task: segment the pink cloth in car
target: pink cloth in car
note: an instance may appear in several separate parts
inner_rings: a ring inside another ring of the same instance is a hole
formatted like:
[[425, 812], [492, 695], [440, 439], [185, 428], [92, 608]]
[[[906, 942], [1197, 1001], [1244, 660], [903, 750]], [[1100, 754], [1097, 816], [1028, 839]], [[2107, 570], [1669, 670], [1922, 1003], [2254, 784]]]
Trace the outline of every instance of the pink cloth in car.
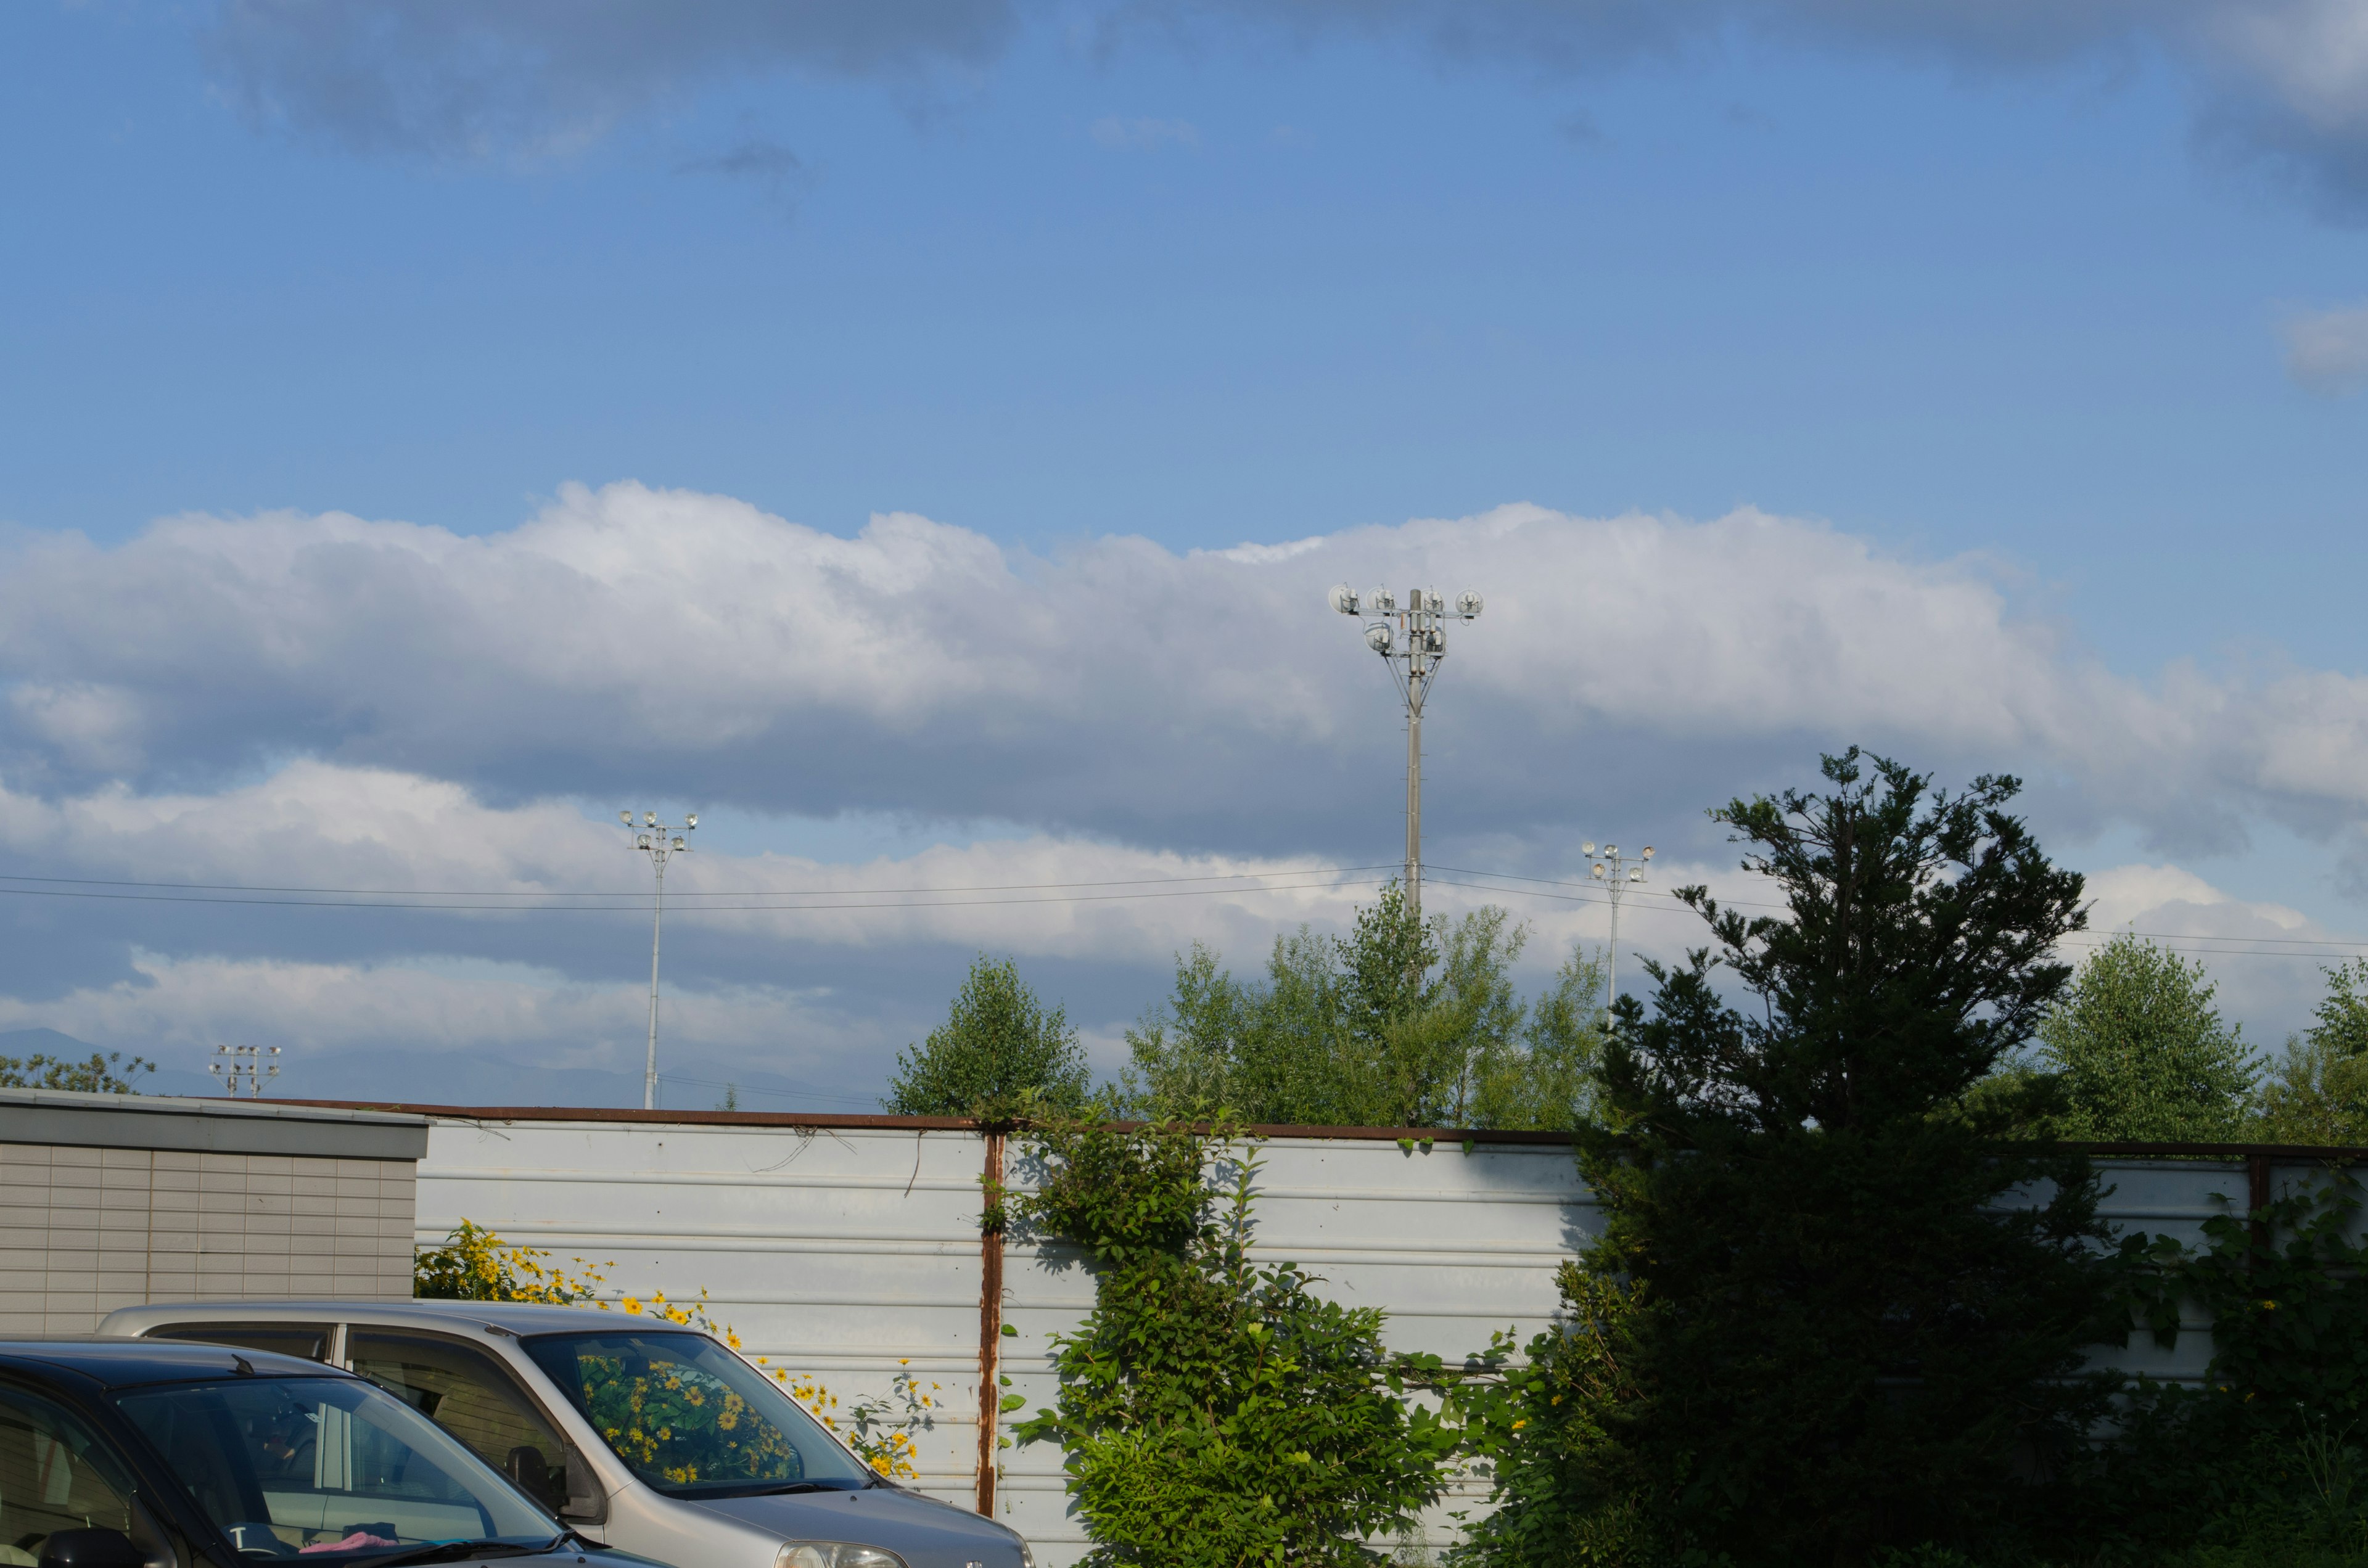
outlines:
[[338, 1551], [353, 1551], [370, 1547], [396, 1547], [400, 1542], [375, 1536], [367, 1532], [358, 1531], [336, 1542], [318, 1543], [300, 1549], [299, 1555]]

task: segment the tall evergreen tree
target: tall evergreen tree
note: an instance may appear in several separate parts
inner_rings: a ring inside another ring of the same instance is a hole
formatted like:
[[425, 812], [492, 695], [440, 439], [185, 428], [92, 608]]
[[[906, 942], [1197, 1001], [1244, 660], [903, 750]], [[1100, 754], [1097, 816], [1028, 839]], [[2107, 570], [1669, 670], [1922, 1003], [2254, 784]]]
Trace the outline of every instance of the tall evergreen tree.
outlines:
[[1055, 1109], [1075, 1110], [1087, 1099], [1091, 1073], [1076, 1033], [1060, 1006], [1047, 1009], [1019, 976], [1012, 960], [992, 960], [983, 954], [974, 959], [966, 980], [951, 1002], [946, 1023], [900, 1056], [884, 1104], [894, 1115], [967, 1116], [1008, 1106], [1031, 1095]]
[[[1886, 1547], [1923, 1540], [1987, 1544], [2038, 1519], [2078, 1461], [2105, 1392], [2081, 1376], [2082, 1352], [2112, 1322], [2093, 1176], [2080, 1158], [2036, 1154], [1998, 1140], [2031, 1111], [1993, 1096], [1968, 1111], [1965, 1092], [2028, 1038], [2068, 975], [2050, 951], [2082, 923], [2080, 877], [2053, 866], [2007, 807], [2017, 781], [1984, 777], [1961, 795], [1930, 790], [1929, 777], [1855, 751], [1824, 760], [1827, 790], [1734, 801], [1712, 813], [1748, 846], [1744, 867], [1770, 880], [1787, 913], [1748, 919], [1691, 887], [1680, 895], [1705, 918], [1713, 942], [1674, 971], [1652, 964], [1653, 1010], [1622, 997], [1605, 1065], [1606, 1128], [1581, 1133], [1582, 1165], [1604, 1205], [1601, 1236], [1563, 1282], [1581, 1334], [1548, 1336], [1531, 1348], [1555, 1397], [1531, 1413], [1562, 1458], [1528, 1471], [1546, 1518], [1559, 1521], [1544, 1538], [1514, 1521], [1483, 1542], [1512, 1561], [1573, 1561], [1606, 1530], [1645, 1537], [1648, 1553], [1746, 1564], [1862, 1563]], [[1740, 1008], [1720, 992], [1720, 969], [1749, 1000]]]
[[2060, 1128], [2069, 1137], [2103, 1140], [2207, 1141], [2236, 1138], [2241, 1132], [2258, 1071], [2237, 1027], [2225, 1024], [2213, 1002], [2216, 991], [2199, 962], [2190, 962], [2147, 940], [2124, 932], [2091, 955], [2039, 1026], [2039, 1064], [2059, 1075], [2066, 1102]]

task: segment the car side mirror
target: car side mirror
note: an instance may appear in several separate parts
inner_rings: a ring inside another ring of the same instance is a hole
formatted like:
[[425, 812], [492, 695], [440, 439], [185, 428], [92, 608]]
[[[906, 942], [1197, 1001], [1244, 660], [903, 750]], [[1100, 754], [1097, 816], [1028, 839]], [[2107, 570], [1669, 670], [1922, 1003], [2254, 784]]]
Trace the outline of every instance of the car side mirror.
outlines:
[[87, 1528], [53, 1532], [42, 1542], [37, 1561], [40, 1568], [146, 1568], [149, 1554], [120, 1531], [105, 1528]]
[[570, 1523], [597, 1524], [604, 1522], [607, 1515], [606, 1496], [590, 1467], [571, 1444], [564, 1449], [565, 1501], [558, 1511], [560, 1518]]

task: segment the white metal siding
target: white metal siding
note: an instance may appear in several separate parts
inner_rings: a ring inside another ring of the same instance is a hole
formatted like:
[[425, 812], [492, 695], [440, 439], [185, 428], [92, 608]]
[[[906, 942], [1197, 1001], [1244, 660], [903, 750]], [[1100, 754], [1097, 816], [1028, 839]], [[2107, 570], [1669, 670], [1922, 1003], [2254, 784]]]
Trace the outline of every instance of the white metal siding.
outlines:
[[[614, 1261], [609, 1283], [626, 1291], [687, 1297], [707, 1288], [715, 1318], [737, 1328], [750, 1353], [822, 1379], [842, 1400], [883, 1394], [899, 1369], [910, 1370], [943, 1402], [923, 1444], [921, 1485], [954, 1502], [974, 1502], [981, 1324], [979, 1215], [985, 1141], [976, 1133], [604, 1122], [438, 1120], [419, 1171], [419, 1238], [433, 1243], [463, 1217], [560, 1256]], [[1454, 1358], [1484, 1349], [1497, 1328], [1523, 1341], [1549, 1324], [1558, 1303], [1553, 1273], [1595, 1233], [1598, 1213], [1566, 1147], [1441, 1143], [1406, 1150], [1388, 1140], [1300, 1138], [1264, 1143], [1254, 1218], [1256, 1256], [1305, 1266], [1337, 1301], [1386, 1309], [1389, 1344]], [[1030, 1412], [1053, 1400], [1047, 1335], [1076, 1326], [1092, 1303], [1092, 1283], [1072, 1255], [1011, 1239], [1006, 1249], [1001, 1369]], [[2248, 1179], [2241, 1163], [2110, 1160], [2104, 1213], [2121, 1225], [2196, 1241], [2222, 1193], [2242, 1212]], [[999, 1449], [996, 1515], [1029, 1536], [1048, 1568], [1063, 1568], [1083, 1553], [1084, 1537], [1063, 1493], [1059, 1453], [1043, 1447]], [[2142, 1334], [2110, 1361], [2159, 1377], [2198, 1378], [2211, 1354], [2201, 1323], [2167, 1354]], [[1481, 1505], [1481, 1488], [1467, 1483], [1426, 1518], [1420, 1540], [1434, 1547], [1448, 1539], [1447, 1511]], [[1014, 1186], [1024, 1187], [1024, 1160], [1006, 1160]]]

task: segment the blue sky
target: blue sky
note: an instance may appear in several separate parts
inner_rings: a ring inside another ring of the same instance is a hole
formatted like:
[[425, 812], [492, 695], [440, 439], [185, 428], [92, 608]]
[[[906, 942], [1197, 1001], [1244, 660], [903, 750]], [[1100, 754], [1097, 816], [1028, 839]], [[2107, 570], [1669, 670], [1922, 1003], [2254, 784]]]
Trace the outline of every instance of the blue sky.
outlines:
[[[1396, 802], [1387, 689], [1338, 624], [1265, 631], [1266, 596], [1401, 561], [1449, 572], [1513, 502], [1543, 507], [1482, 586], [1525, 627], [1517, 678], [1470, 634], [1471, 701], [1434, 733], [1439, 843], [1499, 870], [1567, 869], [1570, 838], [1615, 815], [1719, 858], [1693, 813], [1862, 734], [1947, 768], [2023, 767], [2063, 852], [2207, 926], [2357, 937], [2361, 798], [2344, 772], [2363, 729], [2357, 584], [2368, 560], [2368, 8], [2344, 0], [2260, 0], [2220, 8], [1926, 6], [1913, 21], [1824, 4], [910, 6], [518, 6], [490, 28], [455, 5], [19, 3], [0, 15], [0, 516], [19, 594], [0, 774], [27, 826], [5, 847], [39, 875], [213, 867], [206, 880], [270, 881], [251, 857], [125, 835], [118, 796], [189, 826], [294, 790], [324, 824], [373, 768], [470, 823], [450, 875], [507, 876], [537, 810], [606, 816], [611, 793], [703, 805], [728, 868], [760, 881], [768, 852], [861, 882], [937, 851], [995, 865], [1039, 843], [1052, 869], [1228, 855], [1227, 866], [1388, 859]], [[633, 1041], [629, 923], [593, 941], [535, 924], [495, 941], [413, 917], [297, 921], [232, 909], [193, 925], [102, 907], [24, 929], [0, 1021], [190, 1056], [211, 1032], [281, 1040], [359, 1093], [365, 1044], [608, 1071]], [[672, 943], [716, 1061], [745, 1061], [802, 996], [800, 1069], [869, 1089], [974, 947], [1008, 945], [1072, 993], [1099, 1047], [1159, 989], [1160, 947], [1201, 933], [1184, 919], [1114, 945], [986, 924], [860, 936], [819, 957], [793, 932]], [[1135, 670], [1098, 695], [988, 685], [950, 722], [923, 716], [956, 652], [887, 637], [778, 687], [701, 665], [763, 656], [701, 630], [757, 566], [780, 574], [778, 614], [908, 630], [924, 576], [939, 623], [1004, 594], [1043, 622], [1016, 644], [962, 642], [962, 658]], [[1215, 550], [1314, 539], [1221, 618], [1225, 670], [1304, 669], [1315, 708], [1247, 716], [1147, 658]], [[589, 606], [675, 662], [644, 690], [575, 642], [495, 637], [546, 607], [536, 526], [579, 523], [556, 556], [618, 592]], [[370, 534], [427, 575], [353, 598], [299, 557], [331, 513], [478, 541], [481, 556]], [[2258, 1033], [2293, 1027], [2310, 965], [2230, 958], [2226, 983]], [[1816, 616], [1931, 640], [1932, 710], [1886, 690], [1883, 644]], [[1776, 520], [1766, 574], [1721, 578], [1717, 521], [1744, 507]], [[453, 996], [371, 1033], [321, 1021], [371, 988]], [[281, 1009], [204, 1014], [201, 966], [238, 965]], [[2037, 647], [2008, 722], [1976, 722], [1986, 675]], [[1252, 786], [1274, 733], [1315, 797], [1275, 803]], [[1192, 766], [1131, 770], [1110, 757], [1156, 734], [1195, 746]], [[1250, 962], [1275, 920], [1247, 907], [1205, 930]], [[936, 530], [859, 561], [873, 514], [916, 514]], [[1759, 626], [1765, 670], [1717, 663], [1723, 629]], [[279, 550], [290, 565], [214, 602], [198, 589]], [[273, 852], [328, 870], [342, 841], [326, 826]], [[615, 548], [654, 562], [638, 586], [586, 564]], [[204, 542], [154, 531], [188, 513], [218, 520]], [[1991, 608], [1936, 624], [1918, 594]], [[487, 1032], [470, 1020], [515, 1003], [535, 1019]], [[564, 1017], [526, 1005], [575, 986], [584, 1004]], [[1821, 597], [1786, 567], [1865, 584]], [[1041, 779], [1012, 756], [1076, 756]]]

